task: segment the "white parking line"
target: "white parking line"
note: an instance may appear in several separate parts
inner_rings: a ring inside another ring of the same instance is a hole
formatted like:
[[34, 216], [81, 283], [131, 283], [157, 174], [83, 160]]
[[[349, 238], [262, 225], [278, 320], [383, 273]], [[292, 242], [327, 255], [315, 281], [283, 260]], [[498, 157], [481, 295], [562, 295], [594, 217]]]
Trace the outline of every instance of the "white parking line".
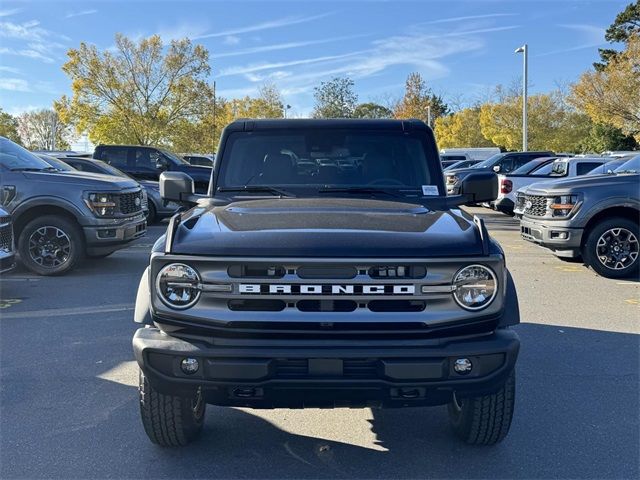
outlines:
[[13, 319], [37, 317], [42, 318], [79, 315], [114, 312], [129, 311], [134, 310], [134, 305], [130, 304], [116, 304], [114, 305], [108, 305], [97, 307], [78, 307], [58, 309], [37, 310], [8, 313], [2, 313], [0, 316], [1, 320]]

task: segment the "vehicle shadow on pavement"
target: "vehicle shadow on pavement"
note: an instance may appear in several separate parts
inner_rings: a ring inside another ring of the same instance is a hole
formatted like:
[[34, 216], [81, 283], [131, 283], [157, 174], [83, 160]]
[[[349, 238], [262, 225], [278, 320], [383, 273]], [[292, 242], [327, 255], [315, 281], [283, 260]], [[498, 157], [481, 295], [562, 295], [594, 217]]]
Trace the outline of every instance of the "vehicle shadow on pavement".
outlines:
[[[359, 446], [286, 431], [247, 410], [209, 407], [203, 436], [186, 448], [164, 449], [151, 444], [144, 434], [138, 412], [136, 376], [127, 332], [112, 336], [113, 327], [94, 323], [91, 333], [102, 341], [93, 344], [88, 334], [73, 333], [73, 321], [63, 326], [68, 335], [60, 346], [45, 333], [35, 334], [32, 340], [41, 347], [36, 359], [14, 344], [14, 329], [3, 328], [0, 371], [2, 416], [0, 478], [429, 478], [637, 478], [639, 441], [638, 408], [639, 335], [533, 324], [517, 326], [522, 342], [515, 417], [509, 437], [496, 447], [470, 447], [457, 440], [449, 429], [445, 408], [390, 410], [374, 410], [370, 426], [363, 420], [362, 431], [374, 431], [377, 445]], [[90, 365], [78, 364], [79, 359], [98, 359]], [[97, 376], [119, 371], [107, 381]], [[346, 426], [335, 423], [336, 433]]]

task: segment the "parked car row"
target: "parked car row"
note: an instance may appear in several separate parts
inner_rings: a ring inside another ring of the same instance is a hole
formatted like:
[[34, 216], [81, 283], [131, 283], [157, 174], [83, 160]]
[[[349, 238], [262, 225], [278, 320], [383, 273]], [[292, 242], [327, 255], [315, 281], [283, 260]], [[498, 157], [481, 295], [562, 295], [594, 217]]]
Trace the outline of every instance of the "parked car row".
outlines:
[[31, 152], [5, 138], [0, 136], [0, 227], [0, 272], [4, 273], [14, 267], [16, 252], [26, 268], [39, 275], [58, 275], [70, 271], [84, 257], [105, 257], [145, 234], [147, 224], [173, 215], [180, 207], [177, 203], [167, 202], [161, 198], [158, 180], [161, 171], [183, 171], [194, 177], [200, 190], [206, 190], [211, 174], [211, 167], [192, 166], [179, 156], [165, 150], [151, 147], [111, 145], [99, 145], [93, 155], [69, 151]]

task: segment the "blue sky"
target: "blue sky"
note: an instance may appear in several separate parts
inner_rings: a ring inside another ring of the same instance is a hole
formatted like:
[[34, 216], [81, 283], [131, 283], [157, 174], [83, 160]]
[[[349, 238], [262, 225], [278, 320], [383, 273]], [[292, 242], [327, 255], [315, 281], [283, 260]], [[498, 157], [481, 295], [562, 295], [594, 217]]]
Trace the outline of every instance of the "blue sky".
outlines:
[[117, 31], [136, 38], [157, 33], [167, 40], [188, 36], [208, 49], [218, 92], [225, 97], [252, 95], [267, 80], [277, 84], [295, 115], [307, 115], [313, 107], [313, 87], [322, 80], [347, 75], [353, 78], [361, 101], [378, 100], [401, 95], [406, 75], [419, 70], [434, 90], [448, 99], [469, 103], [484, 96], [497, 83], [509, 84], [521, 75], [522, 59], [513, 50], [524, 43], [529, 43], [531, 91], [548, 91], [558, 84], [573, 81], [597, 59], [597, 47], [604, 45], [604, 30], [630, 0], [582, 1], [555, 0], [523, 1], [516, 0], [438, 1], [208, 1], [46, 1], [12, 2], [3, 0], [0, 4], [0, 107], [13, 114], [50, 105], [54, 99], [70, 92], [70, 82], [61, 69], [66, 51], [84, 41], [105, 49], [112, 46]]

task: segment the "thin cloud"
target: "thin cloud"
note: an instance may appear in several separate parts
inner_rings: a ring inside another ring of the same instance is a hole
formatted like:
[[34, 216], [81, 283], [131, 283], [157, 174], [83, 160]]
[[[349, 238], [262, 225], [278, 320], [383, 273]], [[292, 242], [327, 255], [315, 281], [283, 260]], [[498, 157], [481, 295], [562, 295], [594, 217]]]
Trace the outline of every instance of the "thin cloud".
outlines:
[[0, 55], [8, 55], [17, 56], [40, 60], [46, 63], [53, 63], [54, 59], [53, 58], [33, 49], [15, 49], [4, 47], [0, 47]]
[[240, 38], [237, 36], [233, 35], [229, 35], [224, 38], [223, 43], [226, 45], [237, 45], [239, 42], [240, 44]]
[[23, 73], [19, 69], [12, 67], [4, 66], [0, 66], [0, 71], [1, 71], [14, 74], [19, 74]]
[[362, 52], [354, 52], [350, 53], [337, 55], [316, 57], [283, 62], [251, 64], [246, 66], [230, 67], [221, 71], [219, 77], [235, 75], [239, 75], [261, 71], [303, 65], [342, 59], [354, 56]]
[[556, 26], [579, 33], [584, 41], [582, 43], [566, 48], [549, 51], [534, 55], [536, 57], [542, 57], [562, 53], [566, 53], [584, 49], [597, 47], [604, 44], [605, 28], [587, 24], [561, 24]]
[[0, 90], [4, 90], [18, 92], [30, 92], [31, 90], [27, 81], [23, 79], [13, 78], [0, 78]]
[[210, 38], [224, 37], [241, 34], [283, 27], [310, 22], [316, 20], [332, 15], [334, 13], [326, 13], [312, 16], [300, 17], [301, 16], [287, 17], [280, 19], [263, 22], [256, 24], [218, 32], [214, 32], [193, 37], [194, 40]]
[[98, 10], [94, 9], [87, 9], [89, 10], [84, 10], [76, 12], [70, 12], [66, 14], [64, 18], [68, 18], [67, 19], [76, 17], [89, 15], [94, 14], [98, 12]]
[[316, 40], [293, 42], [262, 46], [243, 49], [219, 54], [215, 55], [216, 58], [230, 57], [275, 51], [290, 49], [329, 43], [363, 37], [367, 35], [361, 34], [363, 35], [355, 35], [339, 37], [328, 38]]
[[464, 16], [452, 17], [430, 21], [425, 22], [421, 22], [420, 25], [436, 24], [453, 22], [482, 19], [494, 18], [514, 16], [518, 14], [512, 13], [494, 13], [492, 14], [472, 15], [468, 16]]
[[1, 10], [0, 11], [0, 17], [4, 17], [13, 15], [18, 13], [23, 10], [19, 8], [13, 8], [15, 9]]

